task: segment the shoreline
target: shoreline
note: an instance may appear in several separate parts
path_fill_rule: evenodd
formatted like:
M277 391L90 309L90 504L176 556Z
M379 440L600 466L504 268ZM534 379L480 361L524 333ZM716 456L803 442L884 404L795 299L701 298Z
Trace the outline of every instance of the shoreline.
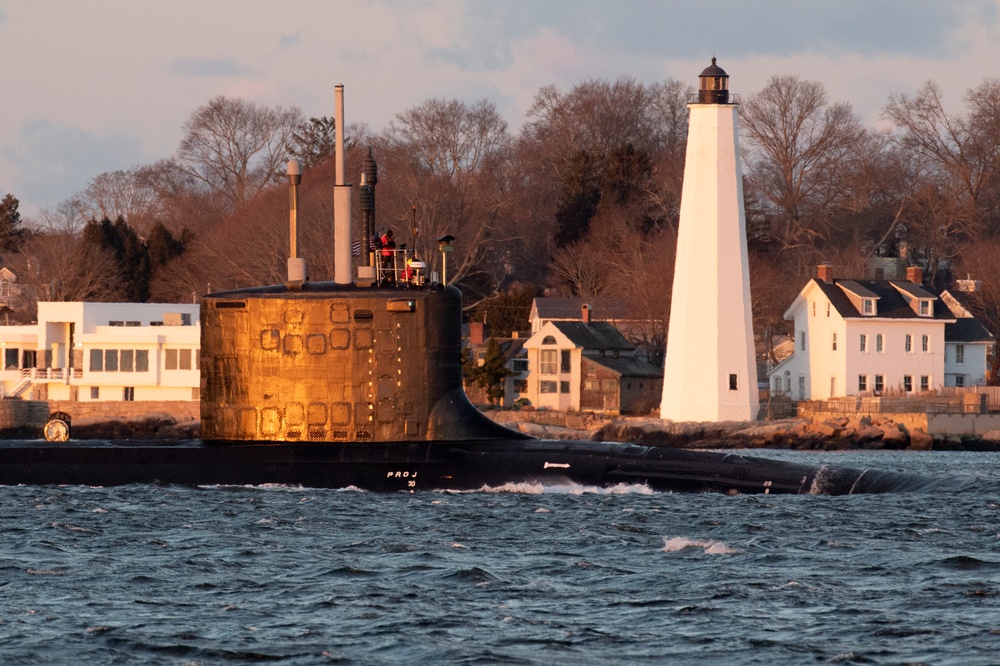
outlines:
M983 436L932 435L880 417L836 417L817 424L802 418L752 422L676 423L649 417L601 417L596 415L547 412L520 412L495 410L484 412L499 424L540 439L629 442L650 446L689 449L846 451L850 450L973 451L1000 451L1000 432L992 431ZM179 419L167 414L147 414L140 418L126 419L91 418L75 419L71 426L71 440L163 440L199 439L202 425L197 419ZM41 439L41 433L34 428L20 427L0 430L1 439Z

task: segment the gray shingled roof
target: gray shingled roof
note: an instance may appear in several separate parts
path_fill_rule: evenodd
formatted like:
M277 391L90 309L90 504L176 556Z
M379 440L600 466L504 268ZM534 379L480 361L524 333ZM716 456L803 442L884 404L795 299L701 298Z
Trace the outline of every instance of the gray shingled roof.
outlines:
M974 318L959 318L953 323L945 323L945 338L946 342L963 342L967 343L986 342L993 342L994 336L980 324L978 320Z
M578 320L582 318L582 306L585 302L592 306L592 317L605 320L610 319L623 319L627 313L620 303L611 302L573 297L536 297L534 301L539 318L545 320Z
M556 321L551 323L576 345L588 350L631 350L635 347L630 344L614 326L606 322L593 322L589 325L576 321Z
M593 362L605 367L623 377L654 378L659 378L663 377L663 369L649 363L644 360L632 357L585 357L585 361Z
M861 280L849 281L835 280L833 284L816 279L812 280L829 299L832 305L843 318L865 318L854 305L839 285L843 283L845 287L856 293L865 291L878 298L877 305L877 317L895 319L929 319L918 316L890 281ZM932 302L934 320L950 320L956 318L943 302L932 294L912 284L911 292L920 291L919 298L936 298Z

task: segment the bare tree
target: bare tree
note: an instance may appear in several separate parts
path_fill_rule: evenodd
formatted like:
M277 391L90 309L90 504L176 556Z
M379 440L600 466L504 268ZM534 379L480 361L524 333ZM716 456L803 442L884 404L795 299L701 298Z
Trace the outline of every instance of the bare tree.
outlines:
M385 132L376 150L381 173L377 192L380 224L398 227L397 243L405 242L440 271L440 259L436 239L449 234L457 238L448 260L448 278L450 282L476 280L487 285L485 296L493 292L504 272L503 245L510 240L510 225L503 222L508 201L505 180L510 141L506 123L497 112L493 104L484 100L470 105L456 100L428 100L421 105L399 113ZM414 239L411 228L411 214L415 205L418 234Z
M73 197L70 201L82 217L87 220L115 219L124 218L138 233L146 234L163 214L163 201L145 177L143 168L134 167L128 170L118 170L103 173L94 178L82 192Z
M183 127L185 135L177 151L177 162L186 173L203 183L215 195L224 199L232 212L258 196L269 184L277 181L283 173L294 133L302 121L302 115L298 108L264 107L250 101L219 96L195 111Z
M760 196L764 214L772 220L772 234L785 247L829 241L832 231L831 209L837 204L845 174L842 165L865 135L860 122L848 104L828 104L824 87L818 82L801 81L797 76L774 76L762 90L750 96L741 106L741 122L748 140L746 163L749 178Z
M1000 83L988 81L966 95L971 112L948 115L944 109L941 90L934 82L928 81L914 96L893 95L883 112L884 117L896 124L895 140L902 150L912 155L922 181L931 183L942 196L955 202L950 206L955 222L964 234L974 237L982 231L986 215L981 200L984 190L997 184L1000 166Z
M65 230L50 230L31 234L21 253L12 256L10 262L21 283L25 288L26 301L21 307L27 310L35 311L37 301L79 301L88 300L112 302L124 300L124 285L118 262L111 253L83 242L80 234Z

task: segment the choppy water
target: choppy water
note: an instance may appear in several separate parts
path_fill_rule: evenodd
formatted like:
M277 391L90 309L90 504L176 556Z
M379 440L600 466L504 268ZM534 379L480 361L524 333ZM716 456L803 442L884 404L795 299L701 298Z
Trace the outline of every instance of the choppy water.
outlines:
M391 494L287 488L79 487L0 487L0 662L7 664L461 663L550 664L670 663L803 664L999 664L1000 655L1000 455L976 453L880 453L823 454L837 464L956 477L952 492L862 496L743 496L664 494L626 487L607 493L579 488L512 488L494 492ZM772 453L776 457L816 463L812 454Z

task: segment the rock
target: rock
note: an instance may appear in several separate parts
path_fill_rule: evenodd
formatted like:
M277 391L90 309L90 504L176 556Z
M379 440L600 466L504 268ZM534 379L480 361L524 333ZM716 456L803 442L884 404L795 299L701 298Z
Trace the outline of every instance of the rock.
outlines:
M910 442L907 448L909 450L916 450L925 451L932 450L933 446L933 437L925 432L921 429L915 429L910 432Z
M1000 442L1000 430L989 430L982 435L981 439L985 441L996 442Z

